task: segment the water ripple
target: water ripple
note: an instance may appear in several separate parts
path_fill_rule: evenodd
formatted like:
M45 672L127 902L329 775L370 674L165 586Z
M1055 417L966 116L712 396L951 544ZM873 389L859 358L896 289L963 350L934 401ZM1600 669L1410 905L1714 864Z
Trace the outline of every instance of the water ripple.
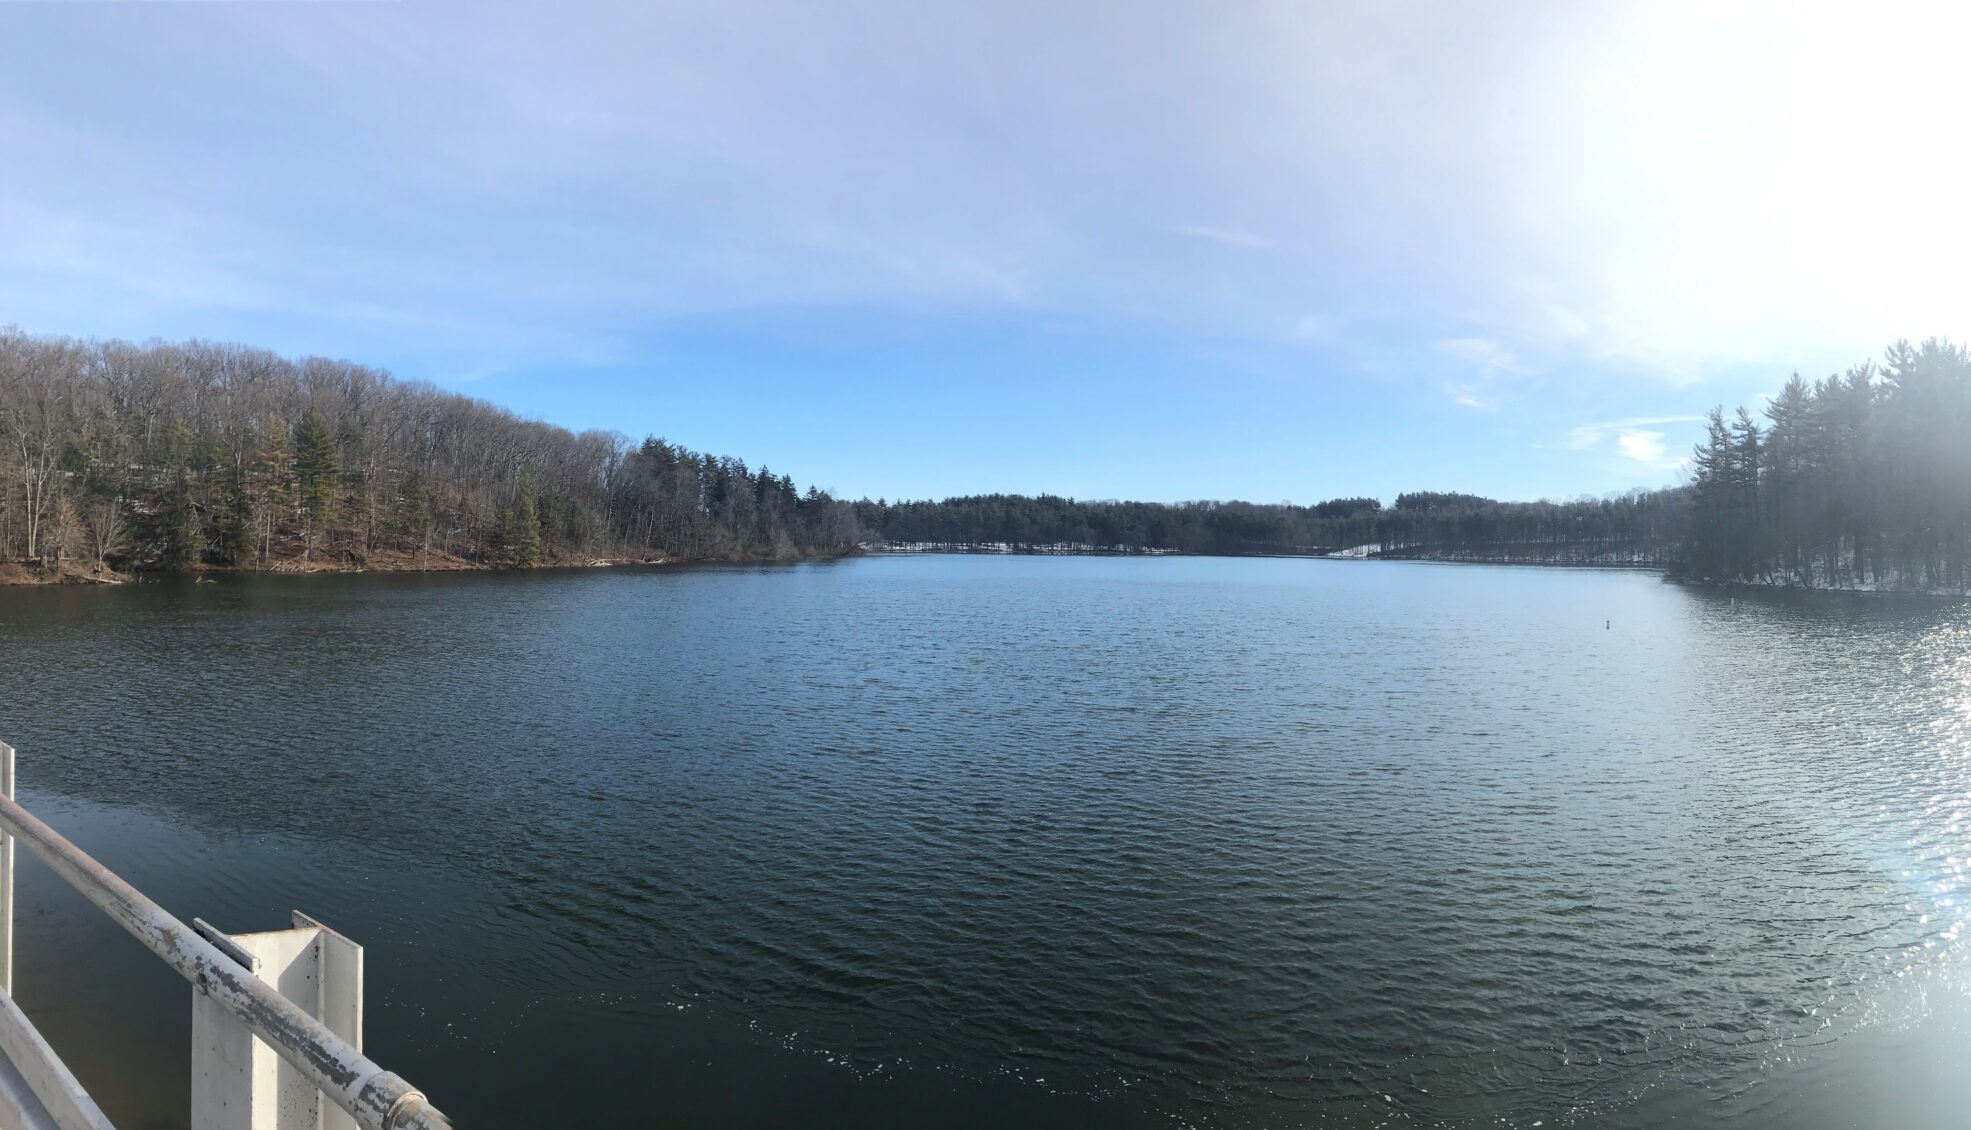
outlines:
M843 1126L941 1101L1018 1122L1247 1125L1598 1123L1667 1093L1703 1095L1707 1111L1756 1122L1800 1113L1760 1087L1863 1027L1899 1024L1933 991L1962 993L1971 841L1971 627L1947 608L1733 601L1637 575L1283 562L932 559L812 567L419 579L241 581L83 593L0 593L10 661L0 679L0 733L23 748L22 780L105 842L101 854L186 914L260 916L289 903L319 912L372 946L393 1066L481 1125L528 1125L544 1113L490 1057L554 1057L601 1121L644 1108L624 1090L655 1074L682 1121L750 1121L731 1096L787 1078L808 1094L838 1075Z

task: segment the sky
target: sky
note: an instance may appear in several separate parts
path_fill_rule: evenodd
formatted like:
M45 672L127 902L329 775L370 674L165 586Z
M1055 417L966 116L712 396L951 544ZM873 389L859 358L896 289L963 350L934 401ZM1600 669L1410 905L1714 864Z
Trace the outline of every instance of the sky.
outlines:
M1967 13L1948 4L1200 3L663 3L0 3L0 322L51 335L232 341L359 361L567 426L652 435L748 460L848 496L929 497L1002 490L1091 498L1292 500L1454 489L1504 498L1564 498L1677 482L1706 408L1760 403L1795 371L1814 378L1872 358L1896 338L1971 337L1971 162L1962 139Z

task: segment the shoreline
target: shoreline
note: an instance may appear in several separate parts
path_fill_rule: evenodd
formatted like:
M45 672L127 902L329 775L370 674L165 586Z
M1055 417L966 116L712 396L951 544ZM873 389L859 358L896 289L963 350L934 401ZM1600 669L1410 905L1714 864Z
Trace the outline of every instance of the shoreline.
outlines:
M548 561L532 566L495 565L452 558L421 564L375 562L359 564L281 562L270 568L201 565L195 568L121 571L65 564L59 573L14 561L0 563L0 588L109 586L154 583L170 578L193 578L196 584L221 576L286 577L377 575L414 575L460 573L522 573L557 570L718 565L787 564L836 560L860 554L854 552L840 555L792 558L702 559L662 558L636 559L577 558Z
M1048 546L1029 549L962 548L951 542L947 548L869 548L864 552L870 556L1097 557L1158 558L1179 557L1196 558L1300 560L1363 563L1385 562L1419 564L1649 572L1658 574L1665 583L1736 594L1772 596L1909 599L1940 602L1971 602L1971 592L1912 589L1803 586L1791 583L1721 582L1676 576L1669 565L1644 561L1539 561L1396 553L1390 554L1257 552L1253 553L1197 553L1169 549L1109 548L1078 552Z
M191 578L195 584L224 576L277 576L281 578L306 578L310 576L423 576L427 574L494 574L498 572L541 572L545 570L582 570L586 568L636 568L640 566L687 566L691 564L744 564L748 562L699 562L677 558L570 558L529 566L502 566L451 558L423 564L337 564L281 562L272 568L251 568L247 566L200 566L178 570L102 570L64 566L59 573L19 562L0 563L0 588L80 588L84 586L119 586L123 584L157 584L168 578ZM835 558L795 558L799 560L831 560Z
M357 564L347 562L283 560L270 568L202 565L186 569L118 570L66 561L58 572L19 561L0 562L0 588L107 586L154 583L165 578L190 576L197 582L216 576L418 575L448 573L516 573L555 570L712 565L792 564L863 557L950 556L1017 557L1192 558L1298 560L1357 563L1378 562L1444 565L1635 571L1659 574L1665 583L1726 594L1765 598L1914 600L1938 603L1971 603L1971 593L1915 589L1800 586L1792 583L1724 582L1676 576L1667 565L1645 562L1505 560L1447 556L1334 553L1194 553L1180 550L1119 547L1068 548L1057 546L1023 548L920 546L902 548L863 546L837 555L790 558L700 559L666 558L632 559L588 558L557 559L532 566L496 565L441 554L416 563L417 555L391 551Z
M1074 550L1045 545L1028 548L963 547L953 544L937 548L909 547L870 547L863 552L869 556L955 556L1022 557L1202 558L1298 560L1346 562L1382 562L1628 570L1663 572L1669 568L1663 564L1641 561L1545 561L1518 559L1336 552L1302 553L1277 551L1230 553L1203 553L1172 549L1148 549L1137 547L1100 547L1088 550Z
M1666 575L1664 579L1668 583L1734 596L1742 595L1761 598L1895 600L1911 600L1938 603L1960 603L1971 601L1971 592L1917 589L1806 586L1791 583L1723 582Z

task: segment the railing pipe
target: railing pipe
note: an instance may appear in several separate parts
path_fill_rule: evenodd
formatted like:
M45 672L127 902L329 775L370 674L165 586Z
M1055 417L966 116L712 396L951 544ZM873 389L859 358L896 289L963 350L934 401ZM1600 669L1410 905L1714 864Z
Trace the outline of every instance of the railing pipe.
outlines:
M0 795L0 827L15 837L54 871L195 986L223 1006L367 1130L441 1130L452 1124L402 1078L381 1068L281 994L227 957L223 952L9 798Z

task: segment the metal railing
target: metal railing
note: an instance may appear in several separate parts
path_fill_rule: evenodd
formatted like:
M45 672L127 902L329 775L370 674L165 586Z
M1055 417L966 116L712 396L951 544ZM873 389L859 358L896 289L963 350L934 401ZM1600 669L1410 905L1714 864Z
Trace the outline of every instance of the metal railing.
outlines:
M439 1130L452 1124L403 1078L385 1070L250 970L57 833L12 799L14 749L0 742L0 830L7 842L0 849L0 871L4 872L5 897L0 899L0 987L11 993L12 839L17 839L54 872L190 982L196 991L214 1000L366 1130ZM43 1095L57 1125L69 1126ZM35 1082L26 1065L17 1064L30 1083Z

